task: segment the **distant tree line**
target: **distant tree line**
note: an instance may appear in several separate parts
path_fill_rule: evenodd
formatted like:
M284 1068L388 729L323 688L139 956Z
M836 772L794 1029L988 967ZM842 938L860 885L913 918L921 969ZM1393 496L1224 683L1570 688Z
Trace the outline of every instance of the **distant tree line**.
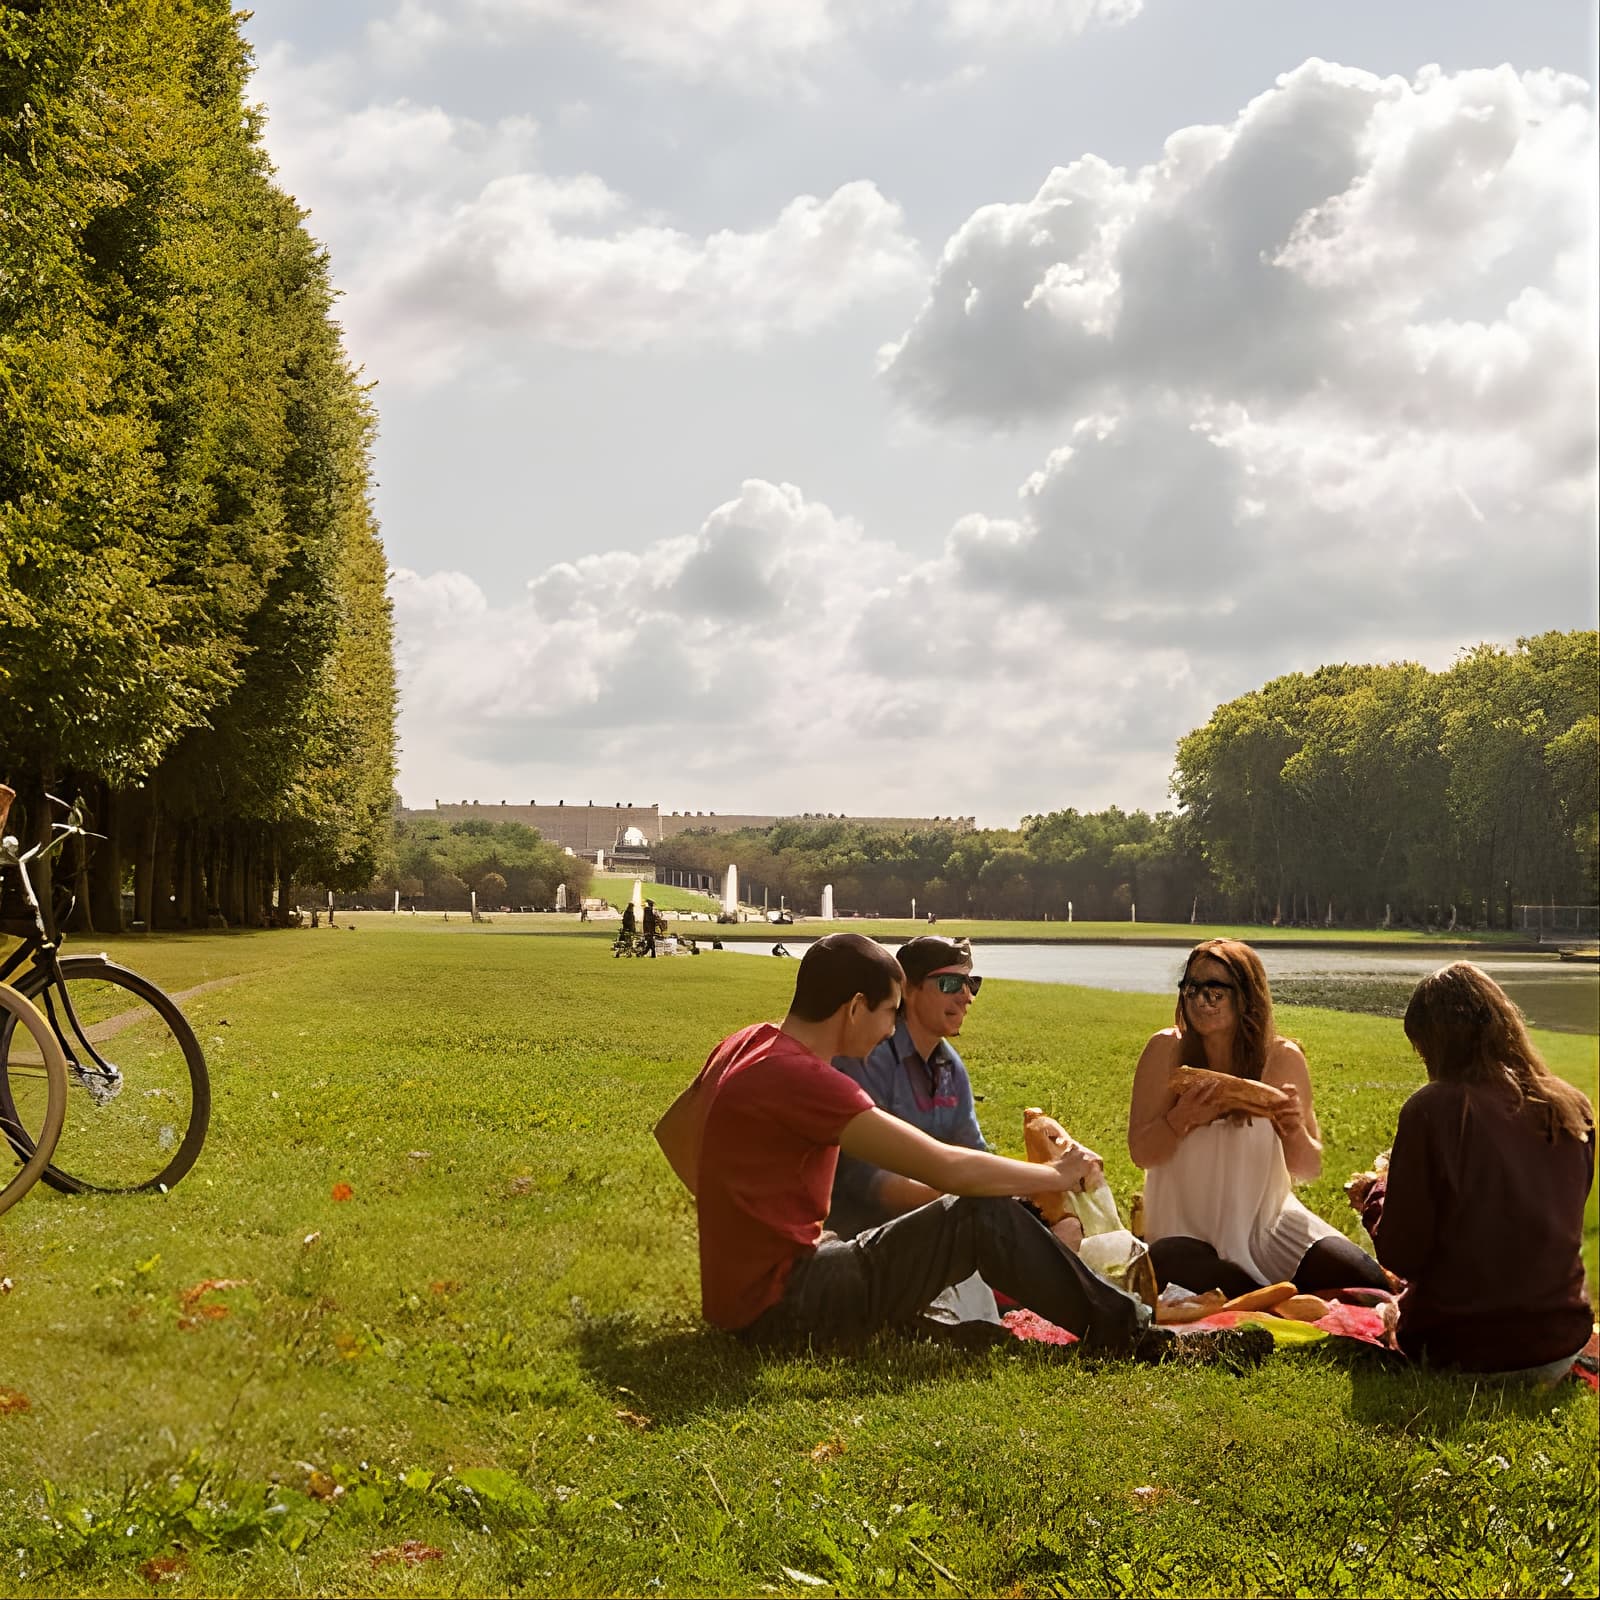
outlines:
M229 0L9 0L0 13L0 773L20 792L22 827L36 837L49 828L45 792L84 797L103 843L57 864L76 880L79 919L105 932L121 927L123 885L132 877L136 918L155 927L262 922L296 879L352 889L370 882L388 840L393 772L394 685L385 562L368 496L373 412L341 349L326 256L272 176L257 115L244 101L250 58Z
M403 899L425 899L430 909L466 909L475 890L482 908L529 905L542 910L555 906L558 885L566 884L568 905L575 910L589 890L593 872L592 864L541 838L537 831L517 822L474 819L452 822L426 815L395 816L392 851L372 886L383 896L399 892Z
M786 822L764 832L675 835L655 848L657 866L720 874L733 860L746 884L757 882L798 909L815 911L824 884L833 883L835 909L905 917L915 896L919 914L1016 918L1075 916L1083 920L1233 920L1288 923L1448 922L1506 926L1517 902L1594 903L1599 891L1600 653L1594 631L1524 638L1514 650L1479 645L1439 674L1414 664L1335 666L1279 678L1222 706L1177 746L1173 812L1063 811L1025 818L1018 830L876 830L843 820Z

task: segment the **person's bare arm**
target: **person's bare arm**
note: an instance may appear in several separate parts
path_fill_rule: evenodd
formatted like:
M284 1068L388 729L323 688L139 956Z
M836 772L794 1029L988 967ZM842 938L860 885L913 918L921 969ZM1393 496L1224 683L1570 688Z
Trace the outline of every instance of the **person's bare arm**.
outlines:
M1103 1180L1103 1164L1098 1154L1076 1144L1052 1164L1030 1163L945 1144L875 1107L854 1117L840 1134L840 1148L846 1153L934 1191L934 1195L1025 1196L1076 1191Z
M1179 1097L1169 1087L1172 1070L1180 1064L1181 1042L1175 1030L1164 1030L1149 1039L1136 1069L1129 1112L1128 1145L1131 1160L1144 1170L1169 1161L1184 1137L1196 1127L1213 1122L1219 1114L1213 1085L1207 1082Z
M897 1215L910 1211L939 1198L944 1191L933 1188L924 1183L889 1172L880 1172L872 1187L872 1198L885 1210Z
M1289 1098L1271 1117L1283 1146L1285 1161L1292 1178L1298 1181L1310 1181L1320 1176L1322 1165L1322 1147L1319 1128L1314 1113L1312 1089L1305 1057L1297 1046L1286 1040L1279 1040L1270 1051L1262 1080L1285 1091Z
M655 1126L654 1135L668 1162L691 1195L696 1196L699 1149L699 1126L692 1107L700 1086L697 1081L684 1090Z

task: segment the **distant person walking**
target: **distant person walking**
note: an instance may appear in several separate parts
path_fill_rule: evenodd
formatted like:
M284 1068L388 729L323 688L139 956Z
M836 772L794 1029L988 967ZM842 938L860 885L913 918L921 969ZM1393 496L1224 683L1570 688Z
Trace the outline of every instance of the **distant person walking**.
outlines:
M634 937L637 931L637 922L633 905L631 900L625 904L622 912L620 932L628 938Z

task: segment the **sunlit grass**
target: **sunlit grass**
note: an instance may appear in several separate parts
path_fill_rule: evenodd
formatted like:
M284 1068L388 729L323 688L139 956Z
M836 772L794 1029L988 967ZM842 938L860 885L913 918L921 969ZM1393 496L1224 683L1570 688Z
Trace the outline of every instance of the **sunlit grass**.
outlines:
M1253 1374L1085 1366L1034 1350L967 1356L885 1338L855 1361L760 1358L699 1324L692 1210L650 1142L648 1128L724 1031L783 1009L794 968L724 955L618 964L600 937L505 938L492 926L341 917L338 930L122 942L113 951L175 990L238 973L188 1004L212 1060L217 1092L212 1137L196 1171L167 1198L69 1200L39 1190L4 1218L5 1389L29 1404L0 1402L0 1588L13 1592L142 1590L146 1560L179 1560L185 1590L252 1592L802 1593L1529 1593L1594 1591L1595 1405L1585 1390L1522 1396L1461 1380L1280 1355ZM1103 1153L1119 1195L1136 1182L1121 1141L1127 1088L1139 1043L1166 1019L1163 998L993 981L962 1040L991 1140L1017 1150L1022 1106L1042 1102ZM1420 1071L1393 1022L1286 1008L1283 1024L1307 1046L1330 1155L1308 1202L1351 1228L1338 1183L1385 1144ZM1595 1040L1543 1034L1553 1065L1594 1093ZM442 1552L415 1570L370 1559L408 1538Z

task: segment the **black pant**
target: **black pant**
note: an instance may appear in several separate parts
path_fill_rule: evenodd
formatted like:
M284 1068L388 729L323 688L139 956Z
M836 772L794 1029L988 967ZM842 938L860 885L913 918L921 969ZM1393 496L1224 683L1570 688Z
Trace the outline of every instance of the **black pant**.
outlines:
M794 1267L782 1299L742 1332L756 1343L856 1345L884 1326L913 1321L942 1290L978 1272L991 1287L1052 1322L1082 1336L1086 1350L1126 1351L1149 1317L1143 1304L1093 1273L1038 1220L1012 1199L946 1196L848 1240L829 1240Z
M1174 1282L1199 1294L1217 1288L1231 1298L1265 1286L1248 1271L1220 1256L1210 1244L1192 1237L1172 1236L1154 1241L1148 1250L1159 1287ZM1346 1287L1389 1288L1389 1283L1379 1263L1343 1236L1332 1236L1316 1241L1304 1254L1291 1277L1298 1291L1309 1293Z

